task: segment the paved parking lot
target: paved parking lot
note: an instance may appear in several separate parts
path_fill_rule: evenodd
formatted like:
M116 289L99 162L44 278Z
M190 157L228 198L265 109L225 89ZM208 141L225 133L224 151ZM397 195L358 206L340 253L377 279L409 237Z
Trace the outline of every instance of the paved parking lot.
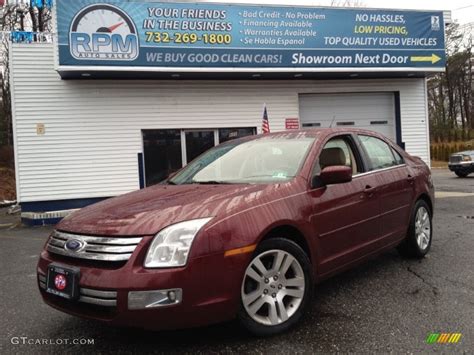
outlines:
M14 228L0 220L0 315L0 353L80 353L89 351L123 353L158 352L214 353L219 352L251 353L356 352L411 352L473 352L474 342L474 176L460 180L446 170L434 170L435 183L438 191L434 224L435 230L433 245L429 256L421 261L401 259L394 250L386 253L357 268L326 281L318 286L310 313L298 328L283 335L264 339L249 336L234 322L198 329L156 333L139 330L111 328L96 322L78 319L55 311L42 303L36 284L35 267L38 255L50 231L50 227L34 228ZM459 344L425 344L427 335L434 332L463 333ZM23 345L20 337L26 337L31 341L57 342L61 339L93 339L94 345Z

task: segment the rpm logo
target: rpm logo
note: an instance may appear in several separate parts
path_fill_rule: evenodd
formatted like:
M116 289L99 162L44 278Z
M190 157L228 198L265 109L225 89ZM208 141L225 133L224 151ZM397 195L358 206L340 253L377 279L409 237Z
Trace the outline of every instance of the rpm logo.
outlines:
M65 276L61 274L59 274L55 276L54 283L56 289L61 291L65 289L67 285L67 281Z
M118 7L108 4L89 5L77 14L72 23L70 30L70 50L71 54L75 59L82 60L98 60L107 61L111 60L128 61L132 61L138 57L139 49L139 43L136 26L128 15Z

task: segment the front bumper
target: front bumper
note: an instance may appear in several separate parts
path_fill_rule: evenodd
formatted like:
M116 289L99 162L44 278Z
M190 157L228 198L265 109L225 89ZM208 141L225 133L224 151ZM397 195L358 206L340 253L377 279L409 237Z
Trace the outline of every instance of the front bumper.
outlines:
M113 325L137 327L155 330L193 327L230 320L236 316L239 306L240 286L248 256L244 255L226 258L221 253L188 260L186 267L169 269L146 269L142 267L146 249L141 246L125 264L117 267L97 266L98 263L60 256L43 250L37 268L39 289L44 300L47 304L61 311L78 316L103 321ZM44 284L48 266L52 262L80 268L80 277L79 284L80 296L79 301L72 301L47 293ZM129 292L141 291L174 290L182 290L180 302L163 306L136 310L129 306Z
M448 167L450 171L468 174L474 172L474 162L468 161L466 162L452 163L448 163Z

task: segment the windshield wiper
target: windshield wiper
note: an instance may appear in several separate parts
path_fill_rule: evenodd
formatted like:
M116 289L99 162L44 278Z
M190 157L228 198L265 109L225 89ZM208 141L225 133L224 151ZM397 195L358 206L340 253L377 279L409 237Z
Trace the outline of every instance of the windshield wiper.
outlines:
M258 175L248 176L241 178L243 180L255 178L263 178L270 177L274 179L276 180L274 181L278 181L278 179L284 179L293 178L297 175L284 175L286 176L271 175L267 174L269 175Z
M193 181L192 183L196 184L207 185L211 185L228 184L232 184L229 182L223 181L219 181L211 180L209 181Z

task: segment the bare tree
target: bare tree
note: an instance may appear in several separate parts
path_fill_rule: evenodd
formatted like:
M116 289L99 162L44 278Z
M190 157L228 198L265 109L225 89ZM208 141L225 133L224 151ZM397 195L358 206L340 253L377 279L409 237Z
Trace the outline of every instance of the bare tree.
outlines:
M9 145L13 145L12 128L11 101L9 75L10 70L9 55L9 43L12 39L11 34L20 31L24 31L31 32L31 41L43 41L43 33L51 33L51 9L46 6L37 7L31 5L29 0L10 0L3 7L0 21L1 29L3 34L0 44L0 60L3 67L2 84L2 104L0 112L0 119L3 123L4 134L5 138L3 144Z
M331 2L330 6L333 7L364 7L366 6L363 0L331 0Z
M456 141L462 139L469 139L474 133L474 110L473 79L474 75L473 66L474 59L472 51L472 34L464 32L457 23L449 26L446 31L447 63L445 72L433 75L429 78L428 85L428 102L430 122L432 136L435 141Z
M28 10L31 21L32 32L39 33L47 32L51 32L51 18L52 14L50 9L46 7L42 7L41 9L37 7L32 7L30 6Z

